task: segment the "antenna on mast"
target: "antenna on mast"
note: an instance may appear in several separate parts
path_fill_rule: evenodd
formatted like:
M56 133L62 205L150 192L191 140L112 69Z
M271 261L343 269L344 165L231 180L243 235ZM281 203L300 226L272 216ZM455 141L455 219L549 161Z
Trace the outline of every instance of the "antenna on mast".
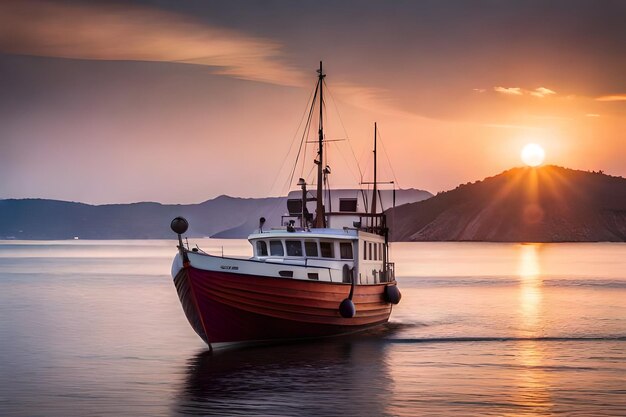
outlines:
M373 152L374 156L374 168L373 189L372 204L371 211L372 219L371 223L372 229L374 228L377 202L377 124L375 121L374 126L374 148Z

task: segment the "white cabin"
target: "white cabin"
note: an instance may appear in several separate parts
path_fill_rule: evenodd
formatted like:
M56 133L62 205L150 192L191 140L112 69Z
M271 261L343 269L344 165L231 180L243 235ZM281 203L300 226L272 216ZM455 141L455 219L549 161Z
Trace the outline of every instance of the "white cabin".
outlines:
M351 283L351 276L345 276L345 266L354 273L357 284L372 284L394 280L393 265L388 262L387 246L382 236L354 229L317 229L288 231L284 229L259 232L248 236L254 252L253 259L262 262L281 265L279 275L288 278L318 280ZM288 266L296 267L289 270Z

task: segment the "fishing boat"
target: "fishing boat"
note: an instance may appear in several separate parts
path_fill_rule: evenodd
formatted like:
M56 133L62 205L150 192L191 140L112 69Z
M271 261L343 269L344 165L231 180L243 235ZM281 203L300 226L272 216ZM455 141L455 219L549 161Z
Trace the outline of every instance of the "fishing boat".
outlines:
M374 135L374 176L371 198L359 200L355 197L338 198L338 211L330 211L331 199L325 196L325 180L330 170L324 163L324 133L323 116L325 75L320 61L315 92L310 111L319 109L319 124L317 141L317 177L315 192L308 191L305 179L300 178L297 184L300 189L289 194L287 201L287 214L282 218L280 227L264 228L265 218L259 219L259 228L248 237L254 254L248 258L216 256L184 244L182 236L188 230L188 222L180 216L171 221L171 228L178 236L178 252L173 260L172 273L176 289L186 317L195 331L209 346L243 342L261 342L328 337L358 332L387 323L393 306L400 301L401 295L395 279L394 264L389 258L388 229L384 213L379 209L376 170L376 128Z

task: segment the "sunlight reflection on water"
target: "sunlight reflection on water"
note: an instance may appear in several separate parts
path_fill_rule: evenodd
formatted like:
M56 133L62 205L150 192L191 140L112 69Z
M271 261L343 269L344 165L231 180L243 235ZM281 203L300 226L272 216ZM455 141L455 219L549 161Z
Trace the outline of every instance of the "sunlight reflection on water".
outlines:
M528 335L533 335L534 331L538 326L540 318L540 310L542 298L542 283L538 252L542 244L525 244L520 246L521 253L520 258L519 275L521 280L520 285L520 307L523 324L523 329L531 329Z

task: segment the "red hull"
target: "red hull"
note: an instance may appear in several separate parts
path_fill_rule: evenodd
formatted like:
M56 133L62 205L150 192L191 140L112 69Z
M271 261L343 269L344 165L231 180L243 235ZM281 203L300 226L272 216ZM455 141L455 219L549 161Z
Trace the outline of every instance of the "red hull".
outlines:
M191 325L203 340L208 343L258 341L322 337L349 333L362 330L387 322L391 311L391 304L386 301L384 295L385 287L394 283L355 286L353 298L357 313L354 318L342 318L338 309L342 300L348 297L350 284L265 277L201 270L190 266L181 270L175 278L175 284L185 313Z

